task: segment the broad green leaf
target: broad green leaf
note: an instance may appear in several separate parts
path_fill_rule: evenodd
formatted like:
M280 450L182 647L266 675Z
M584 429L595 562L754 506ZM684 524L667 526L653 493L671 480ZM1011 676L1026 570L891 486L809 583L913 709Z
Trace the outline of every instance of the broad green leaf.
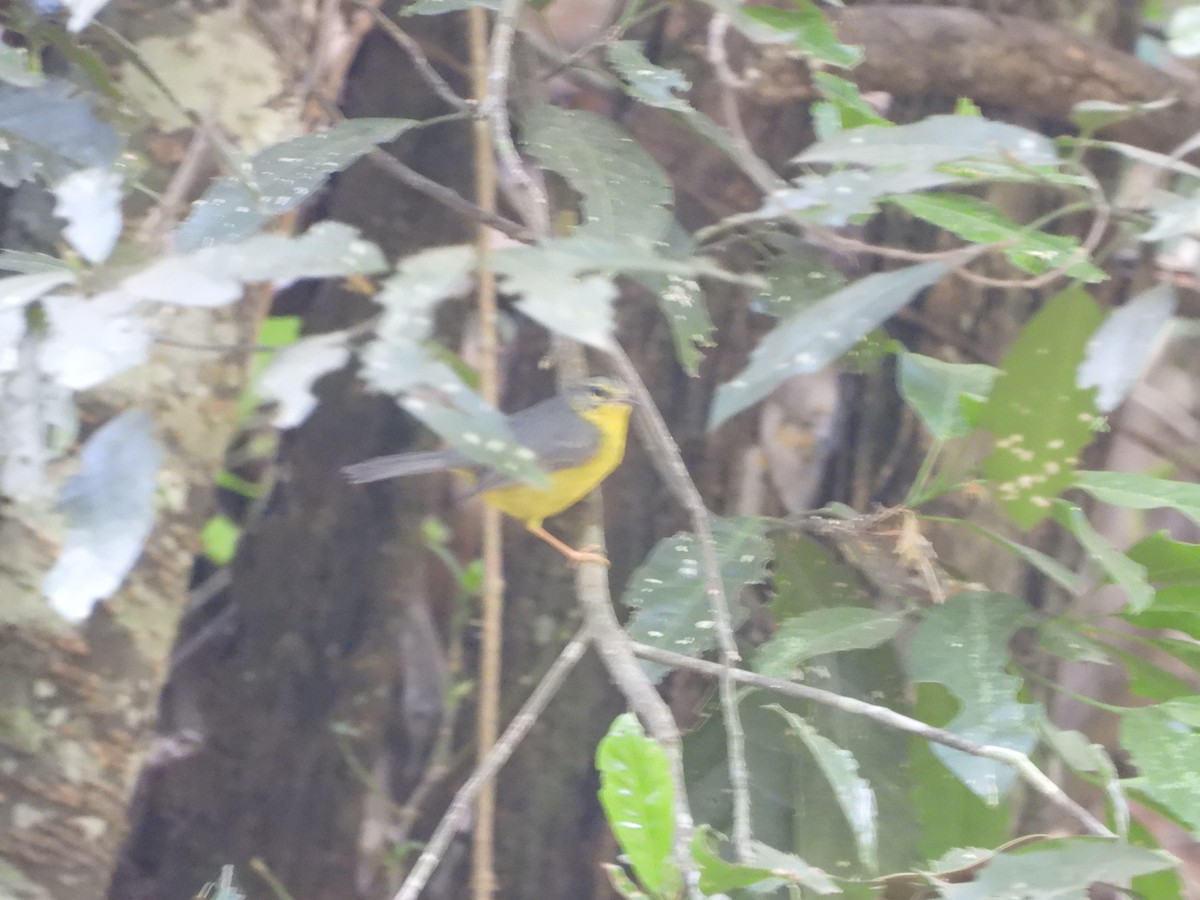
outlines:
M265 148L250 159L240 177L217 179L193 206L190 214L175 235L175 249L186 252L214 244L230 243L250 236L269 218L293 209L324 184L329 176L344 169L379 144L388 142L422 123L414 120L379 118L360 118L341 122L324 131L289 139Z
M1154 873L1136 877L1130 881L1131 896L1156 900L1190 900L1184 893L1184 887L1181 879L1182 867L1175 867ZM1159 849L1160 841L1159 836L1135 819L1131 824L1128 841L1136 846L1144 847L1153 850Z
M617 717L598 747L595 759L601 782L599 798L611 828L641 885L655 895L674 896L681 886L680 877L671 859L674 830L673 789L666 754L656 741L646 736L635 715L627 713Z
M818 251L810 244L799 242L780 246L780 255L773 259L762 275L765 284L756 294L753 300L755 307L779 318L786 319L803 311L811 305L845 286L847 280L828 260L827 255Z
M754 658L754 669L765 675L781 678L793 678L803 663L824 654L875 647L893 638L904 624L904 617L862 607L842 607L815 610L785 621L770 640L758 648Z
M1144 651L1131 652L1114 645L1105 645L1106 652L1115 660L1119 660L1124 667L1130 693L1136 696L1156 701L1167 701L1195 694L1194 686L1161 666L1144 658Z
M775 589L769 608L778 621L785 622L816 609L865 606L871 598L864 585L857 569L840 562L822 545L800 534L784 533L774 537L774 561L773 569Z
M904 353L899 356L898 374L900 392L935 438L944 441L969 434L973 429L962 411L961 398L965 395L983 400L987 397L998 372L994 367L980 364L956 364L913 353Z
M1082 510L1078 507L1059 500L1055 505L1054 516L1079 542L1088 555L1116 584L1127 592L1129 599L1129 612L1135 613L1144 611L1154 598L1154 590L1147 582L1145 568L1111 546L1106 539L1092 528Z
M168 256L123 281L122 289L141 298L189 306L213 307L227 304L241 296L242 284L265 281L344 276L351 274L380 272L387 268L386 260L375 245L360 238L356 230L340 222L326 221L315 225L303 234L294 238L277 235L258 235L236 244L204 248L189 254Z
M115 593L139 557L155 520L156 478L162 455L152 436L150 416L139 410L128 410L103 425L88 439L80 454L81 468L63 487L58 501L67 521L67 532L57 561L44 578L42 588L56 612L73 623L87 618L96 602Z
M1028 753L1035 743L1037 722L1044 716L1040 708L1017 701L1021 680L1005 672L1009 663L1008 642L1014 632L1028 623L1031 611L1020 599L1006 594L982 592L961 593L930 609L914 633L907 655L907 666L912 681L937 683L944 686L961 701L958 714L944 727L956 734L981 743L998 745ZM976 794L994 804L1006 793L1014 777L1012 769L997 762L974 757L937 745L933 751Z
M1139 775L1125 783L1129 788L1144 793L1190 829L1193 835L1200 835L1200 733L1165 709L1158 707L1138 707L1121 716L1121 747L1129 752Z
M836 120L837 131L869 125L888 127L892 124L864 99L857 85L848 79L833 74L829 72L816 71L812 75L814 82L825 99L824 103L814 106L813 116L819 115L816 109L828 106ZM832 133L819 135L823 138L831 136Z
M673 337L678 363L688 375L697 376L704 356L701 348L715 347L713 336L716 328L709 315L703 290L696 279L675 275L652 276L647 274L644 282L655 290L659 306L668 322Z
M1130 610L1123 614L1123 618L1135 625L1149 630L1168 629L1183 632L1200 641L1200 586L1193 584L1165 586L1157 591L1151 604L1144 610L1137 612Z
M673 202L673 189L665 172L627 133L608 119L591 112L544 105L533 110L523 121L523 145L539 163L563 176L582 197L581 233L612 239L640 239L647 242L659 241L666 234L673 220L668 208Z
M1061 616L1056 618L1037 621L1039 645L1045 652L1065 660L1090 662L1103 665L1111 664L1112 660L1102 647L1095 641L1081 633L1081 624Z
M1053 141L1039 133L1010 124L969 116L936 115L910 125L892 126L872 125L846 131L809 147L793 161L799 163L829 163L903 167L912 166L922 169L931 169L940 164L961 160L979 160L1031 166L1056 164L1058 157Z
M1080 451L1090 442L1098 425L1092 391L1076 387L1077 372L1088 341L1100 322L1101 314L1093 299L1081 288L1070 288L1053 297L1042 310L1027 323L1006 356L991 393L979 416L979 425L996 436L995 448L982 464L985 475L992 480L1003 508L1021 528L1032 528L1049 514L1054 497L1075 482L1075 467Z
M1200 523L1200 485L1159 478L1143 474L1101 471L1082 471L1075 474L1075 484L1102 502L1121 507L1135 509L1171 508Z
M869 783L859 776L859 765L852 754L820 734L804 719L777 705L772 708L783 717L788 726L789 733L800 740L811 754L832 789L839 806L853 833L860 861L867 871L877 871L877 811L874 793Z
M1189 585L1200 586L1200 545L1175 541L1166 530L1155 533L1141 540L1127 551L1126 555L1133 561L1145 567L1147 580L1156 585Z
M845 169L821 175L803 175L793 180L794 187L777 190L766 197L760 210L730 218L733 223L749 222L793 217L831 227L840 227L852 222L864 221L878 211L880 201L887 196L930 189L960 182L958 175L916 167L899 169Z
M795 9L780 9L766 6L746 7L741 11L747 18L785 34L790 43L805 55L813 59L843 68L851 68L861 61L864 53L860 47L839 43L830 23L812 0L793 0Z
M1190 5L1175 10L1169 21L1167 29L1168 47L1175 56L1187 58L1200 55L1200 6Z
M971 195L951 194L915 194L889 197L889 202L899 206L914 216L935 225L974 243L985 244L1003 244L1002 252L1016 267L1033 274L1038 274L1067 264L1079 248L1078 240L1068 235L1053 235L1020 225L1010 220L994 205ZM1106 280L1108 275L1085 259L1079 259L1065 271L1068 276L1091 282Z
M749 364L736 378L718 388L710 414L709 429L715 429L729 418L767 395L776 385L789 376L817 371L834 360L857 341L911 301L917 293L940 279L948 269L941 262L929 262L889 272L867 276L828 296L782 323L766 336L753 353Z
M1139 875L1172 867L1177 862L1167 853L1132 846L1121 841L1089 837L1072 837L1046 840L997 855L972 882L941 885L942 895L949 900L996 900L1003 897L1019 897L1023 900L1058 900L1062 898L1085 898L1087 886L1098 883L1120 883Z
M714 624L698 543L693 533L681 532L658 543L647 560L631 576L622 600L635 611L625 629L635 641L697 657L715 646ZM771 545L764 536L769 524L767 520L754 518L713 519L713 534L725 592L736 627L744 619L745 609L738 599L744 585L763 581L770 557ZM655 678L662 677L667 668L644 662L643 667Z
M55 183L76 169L89 167L106 168L115 162L123 141L113 127L95 117L89 96L66 79L50 78L37 87L17 87L10 84L0 84L0 185L14 187L23 180L39 177L48 183Z
M909 760L905 767L910 772L911 782L908 798L913 814L920 855L925 859L935 859L961 847L995 847L1007 839L1012 815L1010 801L1006 798L997 803L989 802L967 787L934 750L934 745L913 736L907 742ZM912 714L920 720L940 725L952 718L956 705L954 698L939 684L917 684L916 703ZM890 828L884 828L885 837Z
M1146 102L1120 103L1102 100L1089 100L1076 103L1071 111L1071 120L1083 131L1089 133L1123 121L1170 107L1177 102L1176 98L1168 97Z
M714 831L710 826L700 825L697 830L692 845L692 854L700 870L700 891L707 896L753 885L774 878L771 869L728 861L720 855L719 844L724 836Z
M794 885L819 895L840 894L841 890L831 877L824 871L809 864L795 854L782 852L762 842L754 842L751 863L768 869L785 884Z
M1110 413L1124 400L1162 342L1175 310L1174 288L1167 284L1161 284L1139 294L1110 313L1088 342L1085 358L1078 372L1079 387L1097 387L1096 404L1100 412Z

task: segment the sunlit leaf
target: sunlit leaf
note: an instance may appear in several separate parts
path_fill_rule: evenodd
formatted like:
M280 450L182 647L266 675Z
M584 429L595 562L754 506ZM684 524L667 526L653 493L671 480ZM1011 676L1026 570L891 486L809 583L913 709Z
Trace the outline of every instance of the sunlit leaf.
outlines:
M1038 707L1019 702L1016 697L1022 681L1006 672L1009 663L1008 642L1014 632L1028 622L1030 611L1026 604L1016 597L998 593L975 592L959 594L928 610L923 621L918 625L908 649L907 665L912 681L939 683L960 700L959 712L944 728L978 743L1000 745L1028 753L1036 742L1036 724L1043 714ZM937 744L933 751L974 792L993 804L1006 793L1014 777L1012 769L997 762L970 756Z
M42 301L49 332L39 347L38 359L41 369L72 390L82 390L95 386L117 374L142 363L147 359L152 340L146 320L134 312L137 299L118 290L88 298L69 295L47 297Z
M709 427L715 429L729 418L767 395L777 384L792 375L816 371L834 360L858 340L911 301L917 293L940 279L948 269L941 262L929 262L889 272L867 276L830 295L780 324L763 339L752 355L749 365L734 379L718 387L710 414Z
M787 722L790 733L801 741L812 755L821 771L833 790L839 806L853 833L860 862L869 871L877 870L877 811L874 793L870 785L859 774L858 764L852 754L820 734L802 718L789 712L780 706L773 707Z
M690 533L682 532L658 542L647 560L630 577L623 599L635 612L627 627L628 634L636 641L696 657L715 646L714 622L697 539ZM744 617L746 611L738 599L742 586L762 581L770 555L770 545L764 536L769 523L752 517L713 520L713 534L725 592L736 627ZM660 678L667 670L664 666L642 663L652 677Z
M345 366L350 357L349 336L345 331L302 338L276 352L256 383L255 390L262 399L278 403L278 408L272 418L272 424L281 428L292 428L302 423L316 406L318 399L313 392L313 385L322 376Z
M356 230L340 222L326 221L315 225L303 234L294 238L277 235L257 235L237 244L209 247L184 255L168 256L122 282L123 289L141 298L190 306L222 306L240 297L243 284L254 282L340 276L383 271L388 265L375 245L360 238Z
M964 415L961 403L963 397L968 396L982 400L987 397L998 372L994 367L980 364L959 364L946 362L918 354L904 353L899 356L898 375L900 392L934 437L941 442L969 434L973 428Z
M1088 342L1102 318L1097 305L1082 288L1070 288L1054 297L1027 323L1006 356L987 403L981 408L978 424L997 438L993 451L983 462L983 472L992 480L1003 509L1023 528L1031 528L1048 515L1054 497L1074 482L1078 454L1090 442L1098 424L1092 390L1076 386L1077 372Z
M17 309L61 286L76 281L75 273L65 269L46 269L48 270L0 278L0 312Z
M1137 295L1111 312L1087 344L1086 356L1078 371L1079 387L1097 387L1096 404L1100 412L1110 413L1124 400L1162 342L1175 310L1174 290L1167 284L1160 284Z
M88 262L99 263L106 259L114 247L122 229L122 210L121 176L112 170L96 168L76 170L57 183L52 190L57 199L54 214L67 222L62 234L75 250Z
M656 741L646 736L635 715L626 712L616 718L597 748L596 764L601 780L599 798L611 828L639 882L654 895L674 896L682 881L671 858L674 830L673 789L666 754Z
M764 6L745 7L741 14L756 22L783 33L790 43L805 55L813 59L843 68L852 68L863 58L862 48L839 42L830 23L812 0L793 0L795 8L782 9Z
M114 594L139 556L155 520L155 485L161 454L151 435L149 416L137 409L118 415L95 432L80 451L81 469L63 486L59 504L68 522L67 533L58 559L45 577L42 586L53 608L69 621L80 621L89 615L95 602Z
M754 659L754 669L771 677L790 678L805 661L824 654L875 647L889 640L898 633L904 622L903 616L861 607L848 606L812 610L795 618L784 621L774 636L757 650Z
M233 559L241 536L241 528L226 515L217 515L208 520L201 531L201 544L204 554L217 565L225 565Z

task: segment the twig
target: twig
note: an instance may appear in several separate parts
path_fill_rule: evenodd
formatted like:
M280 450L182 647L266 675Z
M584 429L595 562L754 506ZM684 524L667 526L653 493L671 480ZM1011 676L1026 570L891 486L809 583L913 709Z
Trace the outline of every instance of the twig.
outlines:
M458 791L408 876L392 900L416 900L452 841L456 832L462 828L469 815L473 799L482 786L490 781L509 758L540 716L585 652L589 637L586 625L572 637L495 744Z
M138 230L138 241L149 242L155 235L164 233L174 220L176 209L181 205L201 174L201 167L207 158L210 147L210 133L208 128L203 125L196 127L183 158L155 206L144 218Z
M584 564L577 569L576 586L587 628L609 675L632 709L643 719L650 734L662 747L667 757L674 790L674 858L692 897L699 898L699 873L691 852L694 824L687 797L682 761L681 736L674 716L633 654L632 643L616 618L609 590L607 569L597 564ZM594 493L589 501L594 512L599 506L599 493ZM593 525L591 530L599 532L599 525Z
M482 505L483 584L481 594L481 636L476 744L478 759L484 758L496 741L499 720L504 589L502 534L499 511L489 504ZM499 402L497 289L494 269L490 266L492 235L481 223L476 229L476 240L481 390L482 397L495 408ZM472 861L472 889L475 900L489 900L495 892L494 854L495 794L493 782L482 786L476 808ZM472 123L476 201L483 212L496 213L496 172L492 141L486 120L477 116ZM468 23L472 90L476 103L482 103L487 97L487 13L482 7L472 6L468 11Z
M679 450L633 363L619 346L610 355L619 373L638 397L640 405L637 421L640 433L664 480L690 515L699 545L708 601L713 616L723 675L719 679L719 693L725 725L733 804L733 842L740 859L749 859L752 854L752 842L748 775L745 762L745 740L737 705L736 689L731 674L740 658L732 628L732 619L722 579L708 510L686 467Z
M382 11L365 0L352 0L356 5L370 13L378 24L389 37L407 53L419 73L435 94L454 108L464 111L474 109L476 104L460 96L446 80L440 75L429 61L419 43L404 31ZM483 96L479 91L479 87L475 84L476 102Z
M805 685L768 677L742 669L732 670L732 678L738 682L788 696L813 702L873 721L885 727L910 734L974 756L994 760L1010 767L1035 791L1078 822L1090 834L1111 837L1117 836L1082 806L1072 799L1024 754L1010 748L978 743L904 715L888 708ZM633 651L640 658L673 667L719 677L730 671L719 664L641 644L634 644Z
M517 22L523 5L523 0L504 0L494 24L490 54L491 66L488 75L488 93L482 105L482 112L491 124L492 138L500 164L506 175L505 188L510 198L522 213L523 220L539 239L550 236L550 220L548 199L523 164L513 141L507 107L507 88Z

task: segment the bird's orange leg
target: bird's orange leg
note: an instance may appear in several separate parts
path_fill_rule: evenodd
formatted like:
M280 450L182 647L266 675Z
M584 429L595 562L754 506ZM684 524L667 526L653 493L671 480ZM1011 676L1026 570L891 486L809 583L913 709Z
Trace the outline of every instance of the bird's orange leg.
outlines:
M573 548L548 532L539 524L527 523L526 526L528 530L561 552L570 562L574 566L584 562L597 563L606 566L610 565L609 560L602 554L586 550L580 550Z

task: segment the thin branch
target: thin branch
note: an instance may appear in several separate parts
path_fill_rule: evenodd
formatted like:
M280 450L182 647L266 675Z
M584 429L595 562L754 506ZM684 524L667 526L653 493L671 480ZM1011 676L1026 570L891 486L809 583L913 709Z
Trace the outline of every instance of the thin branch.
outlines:
M531 729L586 650L589 638L586 625L572 637L495 744L456 794L410 873L392 900L416 900L457 833L463 828L469 816L472 802L479 790L495 776Z
M1011 748L977 743L884 707L809 686L768 677L742 669L733 670L732 677L738 682L787 696L810 701L873 721L884 727L910 734L970 755L993 760L1010 767L1035 791L1079 823L1087 833L1108 837L1117 836L1082 806L1072 799L1024 754ZM640 658L673 667L719 677L729 671L722 665L641 644L635 644L632 651Z
M748 860L752 853L752 841L748 775L745 760L745 739L737 704L736 688L731 674L740 658L733 633L732 620L718 561L709 512L687 469L679 450L635 366L621 347L609 354L620 374L637 396L640 406L636 420L640 434L664 480L690 515L699 545L708 602L713 616L723 675L719 679L719 693L725 725L733 804L733 843L739 859Z
M421 76L434 93L448 104L461 111L473 110L481 96L476 85L476 104L460 96L446 80L436 71L418 42L404 31L380 9L365 0L352 0L356 5L370 13L381 28L393 41L405 51Z
M499 720L504 589L502 533L499 510L488 504L482 505L483 561L479 679L476 745L481 760L495 743ZM499 402L497 290L495 272L491 266L492 234L482 223L476 228L476 240L481 390L483 398L495 408ZM475 900L489 900L495 893L494 855L495 787L490 782L481 789L476 809L472 861L472 889ZM496 170L491 137L485 120L477 116L472 123L476 201L485 213L496 213ZM468 11L468 23L472 89L476 103L484 102L488 89L487 66L487 12L474 5Z
M512 220L484 210L443 185L413 170L385 151L377 148L367 153L367 158L398 180L468 219L485 224L518 241L529 242L533 236L530 231Z

